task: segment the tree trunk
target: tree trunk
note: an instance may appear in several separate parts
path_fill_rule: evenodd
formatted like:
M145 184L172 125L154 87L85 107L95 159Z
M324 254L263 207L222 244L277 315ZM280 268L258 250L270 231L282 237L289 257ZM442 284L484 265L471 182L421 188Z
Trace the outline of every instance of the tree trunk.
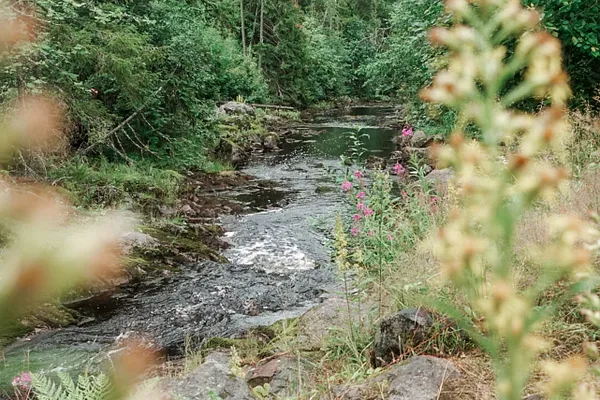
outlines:
M240 0L240 8L241 28L242 40L243 50L243 54L245 58L247 56L246 37L245 27L244 6L244 0Z
M261 0L260 7L260 22L259 35L259 39L261 46L264 44L264 0ZM262 46L259 52L259 61L258 59L259 70L262 66Z

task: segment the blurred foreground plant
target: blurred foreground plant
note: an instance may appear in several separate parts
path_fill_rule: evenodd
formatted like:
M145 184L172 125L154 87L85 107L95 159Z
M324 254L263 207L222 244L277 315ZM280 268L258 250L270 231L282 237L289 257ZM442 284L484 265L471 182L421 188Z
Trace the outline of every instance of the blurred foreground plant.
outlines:
M4 335L12 323L32 308L57 297L67 289L116 273L119 265L120 238L127 225L125 219L117 215L110 215L91 223L83 224L72 220L73 211L57 196L40 185L18 184L7 177L0 179L0 218L1 228L8 239L1 253L0 262L0 336ZM61 132L60 111L51 100L43 97L28 97L23 95L15 111L0 128L0 162L7 162L14 153L25 147L29 148L46 145ZM129 344L119 359L114 360L115 370L110 379L112 391L98 398L115 400L126 398L138 377L149 365L152 356L145 349L135 344ZM0 46L2 51L8 51L34 38L29 20L22 18L19 13L7 14L3 12L0 16ZM36 389L30 374L26 372L13 380L17 399L30 399Z
M569 176L565 168L543 158L552 151L560 156L569 133L565 117L565 105L570 93L566 75L562 69L561 46L556 38L538 29L539 17L535 11L523 8L518 0L447 0L446 5L456 22L452 29L436 28L431 33L432 43L446 47L453 53L448 69L439 73L431 86L422 92L423 99L457 110L466 122L473 123L481 132L482 142L466 141L460 126L452 135L449 146L437 149L436 154L441 163L454 167L457 173L457 184L461 194L460 205L450 213L449 221L433 240L446 277L467 296L471 316L483 321L480 329L470 328L471 334L492 357L497 377L497 394L501 400L521 400L538 353L547 345L536 333L542 322L555 312L558 304L535 307L541 295L558 281L570 282L570 296L590 283L590 252L585 243L594 239L596 232L578 218L563 215L549 220L550 245L536 252L540 273L533 284L524 288L516 288L513 244L517 222L537 201L550 199ZM575 357L565 362L545 365L550 378L544 390L551 399L563 399L586 372L586 361L581 357ZM513 105L530 98L541 99L546 106L537 116L520 112ZM504 42L517 39L514 53L510 54ZM458 317L462 314L447 307L447 311ZM498 162L499 156L505 156L508 163ZM512 153L504 154L507 148L515 149Z

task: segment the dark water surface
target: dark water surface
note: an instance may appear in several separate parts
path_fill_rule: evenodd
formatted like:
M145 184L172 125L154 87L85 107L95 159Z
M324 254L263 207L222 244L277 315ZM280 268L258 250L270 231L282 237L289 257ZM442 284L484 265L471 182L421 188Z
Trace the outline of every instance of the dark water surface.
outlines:
M213 336L233 336L241 334L250 327L270 325L279 320L298 316L315 304L324 293L337 290L337 281L330 262L330 250L326 241L336 212L341 206L341 198L334 178L340 167L339 157L348 149L348 132L363 125L361 132L370 135L363 143L371 154L386 158L395 149L391 139L396 133L396 129L376 127L380 125L389 126L396 110L388 107L358 107L314 116L311 120L293 128L294 133L283 137L280 152L256 156L243 172L272 182L268 187L251 187L223 192L223 196L241 203L254 212L241 216L228 216L219 218L231 247L223 253L230 262L226 264L207 262L182 264L180 273L153 279L127 288L99 304L79 305L80 311L90 316L78 325L37 335L9 347L0 361L0 378L5 385L19 372L25 370L40 370L81 369L93 359L92 363L106 358L115 343L127 337L141 337L172 355L180 354L186 335L200 340Z

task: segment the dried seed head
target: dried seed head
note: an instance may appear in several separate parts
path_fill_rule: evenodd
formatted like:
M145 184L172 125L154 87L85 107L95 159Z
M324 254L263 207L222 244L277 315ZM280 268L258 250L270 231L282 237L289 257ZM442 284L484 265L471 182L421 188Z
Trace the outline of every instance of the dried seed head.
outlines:
M566 391L580 379L585 374L588 365L585 359L580 356L575 356L562 363L552 361L548 361L542 364L543 369L550 379L544 386L544 391L551 397L558 395Z
M462 133L456 132L451 135L450 140L450 144L455 150L459 150L464 143L464 137Z
M17 143L22 146L35 146L46 145L50 139L54 138L60 133L61 121L62 117L60 111L54 102L47 98L41 97L30 97L21 102L20 106L11 118L9 128L12 136Z
M436 46L449 46L449 43L453 43L455 45L453 36L448 28L435 27L430 31L429 35L429 39L432 44ZM450 46L453 47L455 46Z
M467 15L470 10L470 6L467 0L446 0L445 5L446 10L450 13L452 13L460 17Z
M5 51L22 42L32 41L35 37L31 22L28 18L21 16L21 17L9 19L5 18L0 20L0 51Z
M527 156L519 153L515 153L517 154L514 154L510 157L508 165L510 169L516 172L523 170L529 163L531 159Z

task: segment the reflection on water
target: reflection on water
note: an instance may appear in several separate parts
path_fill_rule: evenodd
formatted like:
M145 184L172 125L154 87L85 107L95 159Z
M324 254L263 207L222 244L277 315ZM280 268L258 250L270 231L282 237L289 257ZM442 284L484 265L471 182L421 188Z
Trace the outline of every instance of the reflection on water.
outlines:
M347 153L348 149L352 144L352 131L368 135L368 137L360 138L361 146L369 154L377 155L379 157L388 158L395 149L392 139L396 135L397 131L393 129L372 127L361 128L358 126L353 127L335 126L315 126L316 135L311 135L309 139L303 134L295 134L287 136L281 144L281 150L280 157L284 158L290 155L300 155L308 157L320 157L328 159L336 159Z

